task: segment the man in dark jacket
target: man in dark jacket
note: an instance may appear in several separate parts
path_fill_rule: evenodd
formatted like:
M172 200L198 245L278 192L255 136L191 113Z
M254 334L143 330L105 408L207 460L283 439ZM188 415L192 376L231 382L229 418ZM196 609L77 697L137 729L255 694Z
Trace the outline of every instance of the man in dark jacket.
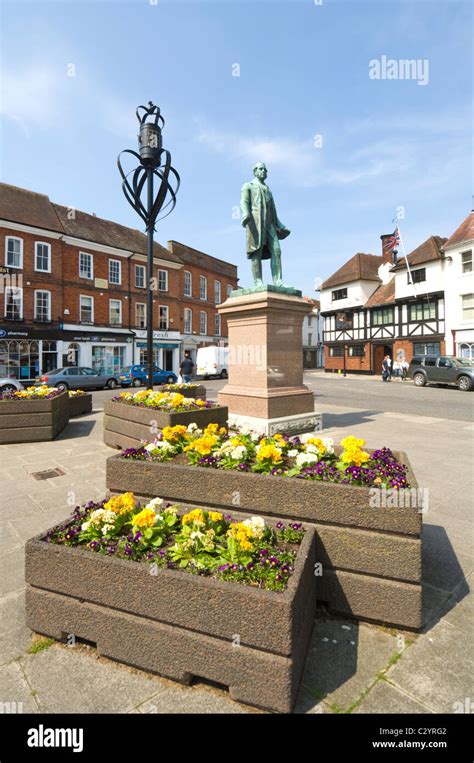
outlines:
M192 380L193 368L194 370L194 364L191 358L189 350L186 350L182 361L180 365L179 372L182 377L183 383L190 383Z

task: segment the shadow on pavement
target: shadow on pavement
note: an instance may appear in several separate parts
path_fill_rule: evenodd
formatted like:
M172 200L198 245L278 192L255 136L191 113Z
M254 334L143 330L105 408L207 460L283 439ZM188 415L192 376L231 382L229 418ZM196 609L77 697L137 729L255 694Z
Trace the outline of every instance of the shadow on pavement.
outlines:
M356 426L363 423L373 421L373 417L380 414L380 411L358 411L354 412L344 413L339 414L331 413L323 413L323 429L336 428L340 428Z
M82 420L77 419L73 420L70 420L61 434L55 440L64 440L73 439L79 437L86 437L90 434L96 423L96 420Z
M465 576L445 529L441 526L424 524L422 534L422 574L423 596L423 633L429 630L468 594L470 590Z

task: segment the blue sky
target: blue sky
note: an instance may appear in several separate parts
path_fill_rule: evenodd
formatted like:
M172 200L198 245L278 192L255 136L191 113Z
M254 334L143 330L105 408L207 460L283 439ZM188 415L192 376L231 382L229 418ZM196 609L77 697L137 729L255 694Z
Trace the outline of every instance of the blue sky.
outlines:
M470 3L456 0L376 0L372 2L329 0L263 0L250 2L157 0L133 0L129 2L68 0L36 3L3 2L2 65L2 180L49 195L52 200L141 229L141 222L122 196L116 162L119 150L136 147L135 106L151 99L160 105L166 120L164 141L183 180L175 210L159 227L156 238L165 244L170 237L237 264L242 285L250 285L244 231L235 216L242 183L252 178L251 168L258 159L266 162L279 216L293 233L283 243L284 280L312 295L314 279L328 276L357 251L380 254L380 234L392 231L396 207L405 207L401 228L407 252L432 234L449 236L471 209L471 78L472 35ZM369 79L369 61L382 58L428 60L429 83L420 86L416 80ZM240 76L233 76L234 64L240 65Z

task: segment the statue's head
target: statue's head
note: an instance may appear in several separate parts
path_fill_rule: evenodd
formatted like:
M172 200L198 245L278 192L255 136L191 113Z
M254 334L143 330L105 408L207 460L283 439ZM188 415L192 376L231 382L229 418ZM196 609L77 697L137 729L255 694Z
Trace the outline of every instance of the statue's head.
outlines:
M258 178L261 180L265 180L268 174L267 169L265 163L261 162L258 162L253 168L253 174Z

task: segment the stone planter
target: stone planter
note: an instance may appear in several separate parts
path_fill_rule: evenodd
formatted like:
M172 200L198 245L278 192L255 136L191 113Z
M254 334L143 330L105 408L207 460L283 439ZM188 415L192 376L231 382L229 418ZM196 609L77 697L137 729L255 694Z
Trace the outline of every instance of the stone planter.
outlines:
M90 413L92 412L92 394L86 394L82 396L69 397L70 418Z
M14 401L0 402L0 444L22 443L53 440L64 428L69 420L69 400L67 392L53 398L32 400L23 399Z
M193 390L186 389L176 390L170 390L173 391L178 392L187 398L193 398L206 400L206 387L200 384ZM161 391L165 392L170 391L166 389L167 385L160 385L157 389Z
M96 643L98 654L188 684L196 676L228 685L232 699L270 710L290 713L295 699L310 639L315 609L315 539L313 529L309 526L298 551L294 569L286 591L280 593L198 576L180 571L157 568L152 575L148 564L111 558L80 548L72 548L46 543L44 534L30 540L26 543L26 624L35 631L63 641L69 633Z
M104 442L109 446L122 449L134 447L139 447L142 443L151 441L158 432L166 426L187 425L194 422L201 428L205 428L209 423L217 423L222 427L227 427L228 409L222 405L211 409L205 409L182 412L164 412L147 408L138 407L111 401L106 401L104 405Z
M397 508L372 508L374 495L380 495L383 507L383 493L369 488L202 468L170 462L156 463L125 460L118 455L108 459L106 485L112 493L129 490L138 495L154 497L159 496L168 500L242 511L312 523L316 529L317 559L323 566L323 574L318 583L318 600L325 603L335 612L361 619L396 625L416 630L422 626L421 573L421 538L422 516L417 507ZM416 490L417 484L405 453L399 452L394 455L408 466L408 481Z

